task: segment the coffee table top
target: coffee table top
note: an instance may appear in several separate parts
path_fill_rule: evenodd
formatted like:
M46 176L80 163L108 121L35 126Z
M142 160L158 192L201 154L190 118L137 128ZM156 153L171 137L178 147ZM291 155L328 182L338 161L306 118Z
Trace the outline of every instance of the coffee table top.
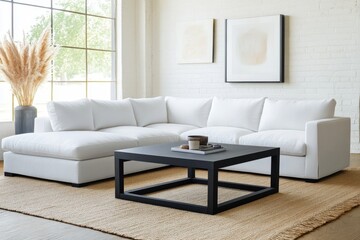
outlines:
M222 152L205 155L177 152L171 151L171 147L178 146L187 142L172 142L174 143L169 143L146 146L124 149L115 151L115 157L116 159L141 161L168 164L176 166L192 167L192 166L196 165L196 167L206 167L212 166L219 167L223 167L271 156L279 155L280 148L270 147L264 147L244 145L222 144L221 145L226 148L226 151Z

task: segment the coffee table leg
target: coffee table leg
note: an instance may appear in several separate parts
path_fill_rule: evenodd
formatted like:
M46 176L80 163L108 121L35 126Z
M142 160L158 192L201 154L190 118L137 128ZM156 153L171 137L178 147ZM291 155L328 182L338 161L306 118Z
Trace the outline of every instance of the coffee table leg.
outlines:
M195 169L193 168L188 168L188 178L195 178Z
M120 198L120 194L124 193L124 161L120 159L115 159L115 196L116 198Z
M218 196L218 169L217 169L212 168L208 169L208 213L211 214L216 214L217 207L218 203L217 204Z
M279 155L273 155L275 156L271 156L271 187L275 189L277 193L279 190Z

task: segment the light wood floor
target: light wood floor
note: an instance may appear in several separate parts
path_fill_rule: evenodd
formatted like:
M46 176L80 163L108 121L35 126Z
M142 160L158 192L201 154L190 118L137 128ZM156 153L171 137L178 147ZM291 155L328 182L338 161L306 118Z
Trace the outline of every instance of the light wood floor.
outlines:
M6 211L0 209L0 239L3 240L24 239L33 240L42 239L63 240L67 239L88 240L113 240L126 239L119 237L92 230L58 222L30 216L18 213ZM302 240L336 240L340 239L345 240L360 240L360 209L359 207L342 216L338 219L300 238ZM350 166L355 167L360 167L360 154L352 154ZM3 172L3 162L0 160L0 172Z

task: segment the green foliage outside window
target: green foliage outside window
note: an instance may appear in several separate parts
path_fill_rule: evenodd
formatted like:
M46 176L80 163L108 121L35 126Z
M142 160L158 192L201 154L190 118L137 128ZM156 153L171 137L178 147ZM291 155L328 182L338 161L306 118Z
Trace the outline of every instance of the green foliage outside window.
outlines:
M59 101L78 99L86 97L100 99L116 99L115 58L115 0L18 0L8 1L0 0L0 38L10 29L16 41L21 41L23 31L27 40L32 42L38 39L42 31L48 26L52 25L53 43L61 47L54 61L52 73L48 78L49 81L41 85L35 98L34 103L38 110L38 116L47 116L46 103L52 100ZM0 74L0 121L11 121L13 117L13 107L18 105L16 99L12 96L9 84L4 82Z
M91 48L88 51L88 69L90 62L92 69L87 70L91 73L101 73L99 77L92 77L92 81L102 81L111 80L111 54L110 50L114 50L112 36L113 32L114 20L107 18L96 16L86 16L83 14L53 10L53 26L54 44L61 46L60 50L54 62L54 80L59 81L65 81L69 80L82 81L86 80L85 71L86 73L86 48ZM88 14L97 14L107 17L112 17L112 5L111 1L88 1ZM27 39L33 41L38 38L43 29L51 24L51 18L48 16L42 16L37 19L37 23L31 27L31 31L27 33ZM56 2L56 8L82 12L85 10L80 1L72 0L61 0ZM109 50L105 52L95 50ZM106 79L102 79L104 75Z

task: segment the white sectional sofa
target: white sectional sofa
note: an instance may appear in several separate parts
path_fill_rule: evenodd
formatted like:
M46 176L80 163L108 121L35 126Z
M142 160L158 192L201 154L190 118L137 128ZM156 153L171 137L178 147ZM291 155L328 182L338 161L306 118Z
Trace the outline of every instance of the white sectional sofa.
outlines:
M251 145L280 147L280 175L315 181L341 170L349 165L350 151L350 118L334 117L335 101L331 99L327 100L277 100L265 98L249 99L193 99L169 97L155 97L157 98L129 99L115 101L83 100L68 102L49 102L48 107L49 118L37 118L35 122L35 133L22 134L2 139L2 148L7 151L4 154L4 171L6 176L23 175L70 183L74 186L81 186L93 181L114 177L114 150L167 142L175 142L186 139L188 135L207 135L210 142ZM269 174L271 162L261 159L253 162L228 167L227 170ZM163 165L128 161L124 167L127 174L160 167Z

